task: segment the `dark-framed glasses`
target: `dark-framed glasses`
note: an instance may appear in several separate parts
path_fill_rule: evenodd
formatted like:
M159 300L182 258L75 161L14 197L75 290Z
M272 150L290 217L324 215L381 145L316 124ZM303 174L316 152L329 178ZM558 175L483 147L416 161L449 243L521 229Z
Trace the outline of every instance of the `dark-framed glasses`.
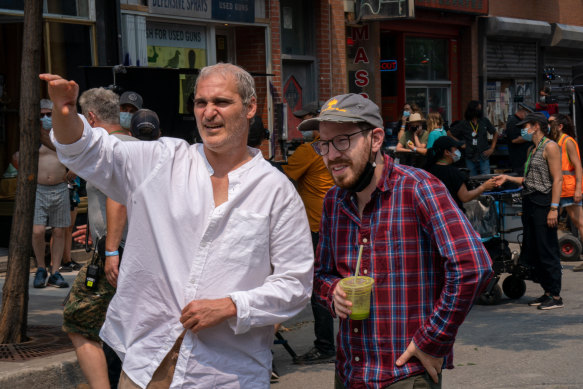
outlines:
M46 116L47 117L49 117L49 119L52 115L52 113L50 112L46 113L41 113L40 116L41 119Z
M323 156L327 155L329 151L330 143L339 151L344 151L350 149L350 138L355 135L359 134L363 132L372 130L374 128L368 128L351 134L341 135L336 136L329 140L319 140L312 143L312 146L314 150L318 155Z

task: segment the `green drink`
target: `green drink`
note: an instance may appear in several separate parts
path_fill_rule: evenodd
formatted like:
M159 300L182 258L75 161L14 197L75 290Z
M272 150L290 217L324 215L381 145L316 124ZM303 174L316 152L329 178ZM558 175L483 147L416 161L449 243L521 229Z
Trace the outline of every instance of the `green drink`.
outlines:
M356 277L352 276L341 280L340 283L341 288L346 292L348 300L352 302L350 319L355 320L362 320L369 317L370 309L371 292L374 282L373 278L365 276L360 276Z

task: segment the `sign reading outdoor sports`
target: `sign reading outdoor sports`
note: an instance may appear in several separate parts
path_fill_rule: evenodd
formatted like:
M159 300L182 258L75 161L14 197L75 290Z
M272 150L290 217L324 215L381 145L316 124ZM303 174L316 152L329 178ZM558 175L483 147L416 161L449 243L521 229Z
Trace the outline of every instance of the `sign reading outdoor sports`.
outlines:
M415 0L415 5L419 7L439 9L452 11L460 13L465 13L481 15L488 15L488 0Z

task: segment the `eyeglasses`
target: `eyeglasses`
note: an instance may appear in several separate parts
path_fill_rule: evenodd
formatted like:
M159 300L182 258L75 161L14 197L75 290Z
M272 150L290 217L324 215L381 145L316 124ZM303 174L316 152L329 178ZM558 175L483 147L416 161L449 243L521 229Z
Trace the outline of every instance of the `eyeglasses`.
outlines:
M49 119L52 115L52 113L50 112L46 113L41 113L40 116L41 119L46 116L47 117L49 117Z
M372 128L368 128L351 134L345 135L339 135L334 137L330 140L321 140L313 142L312 146L314 150L318 155L323 156L327 155L329 151L329 147L330 143L339 151L344 151L350 149L350 138L355 135L359 134L363 132L372 130Z

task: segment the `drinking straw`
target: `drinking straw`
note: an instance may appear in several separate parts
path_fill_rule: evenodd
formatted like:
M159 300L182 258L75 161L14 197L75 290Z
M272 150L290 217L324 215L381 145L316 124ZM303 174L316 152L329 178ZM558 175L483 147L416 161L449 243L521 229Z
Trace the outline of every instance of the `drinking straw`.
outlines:
M362 245L360 245L359 251L356 268L355 273L355 277L358 277L361 260L364 246Z

